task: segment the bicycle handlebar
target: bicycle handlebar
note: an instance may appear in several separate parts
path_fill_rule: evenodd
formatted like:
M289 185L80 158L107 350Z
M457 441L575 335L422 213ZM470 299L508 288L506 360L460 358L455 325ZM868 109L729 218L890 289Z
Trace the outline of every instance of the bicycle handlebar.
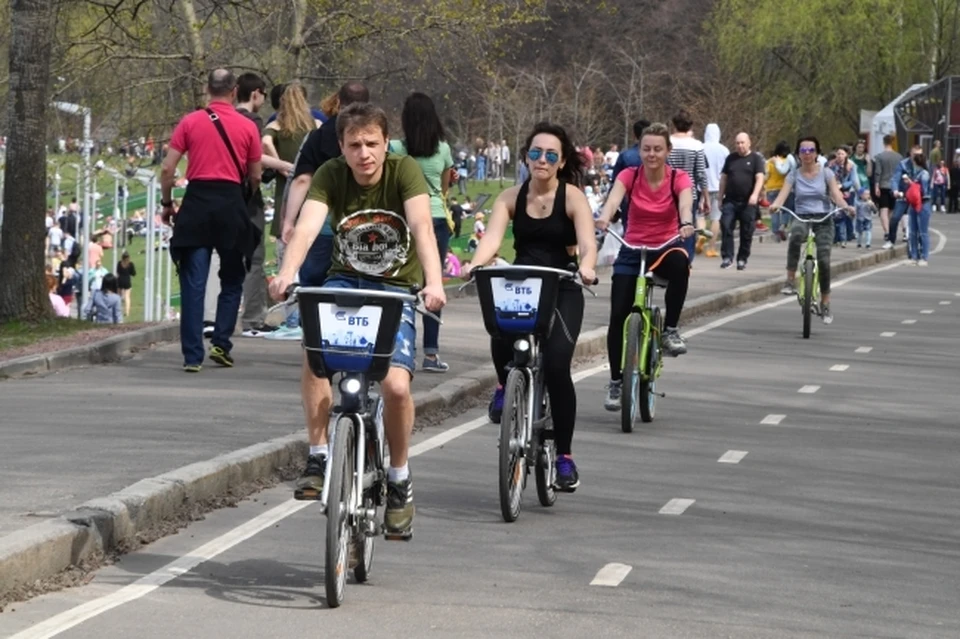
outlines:
M265 314L268 315L282 308L294 305L297 301L299 291L301 287L298 285L290 285L285 292L285 300L269 308ZM414 307L414 311L426 317L429 317L442 324L441 318L423 307L423 301L419 294L422 291L418 285L414 285L410 290L408 295L417 298L417 303ZM342 292L349 294L352 292L360 294L365 293L382 293L382 291L365 291L362 289L342 289Z
M544 272L555 273L563 279L569 280L581 287L595 297L598 295L588 287L599 284L599 278L595 278L594 281L588 284L583 282L580 278L578 267L571 263L567 269L561 269L550 267L516 265L490 266L478 267L470 271L468 280L457 289L461 291L472 284L475 284L474 273L482 270L493 269L539 271Z
M608 228L606 232L628 249L635 250L645 250L649 252L657 252L664 249L682 239L679 233L658 247L638 246L631 245L622 237ZM701 229L696 229L694 234L709 238L713 236L712 232Z
M834 216L838 212L847 210L844 208L836 208L827 213L822 217L817 218L811 217L802 217L793 211L785 207L778 207L778 211L786 212L796 219L798 222L805 223L820 223L825 222Z

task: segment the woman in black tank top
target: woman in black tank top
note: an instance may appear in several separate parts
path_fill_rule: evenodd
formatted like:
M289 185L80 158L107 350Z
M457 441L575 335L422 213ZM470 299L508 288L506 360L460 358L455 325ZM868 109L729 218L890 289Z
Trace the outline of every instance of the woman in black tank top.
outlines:
M535 126L522 151L531 175L523 185L507 189L495 201L484 236L475 252L473 266L484 266L494 259L512 218L517 265L542 266L563 269L578 262L582 282L594 282L597 255L592 212L585 196L577 187L583 178L579 155L563 128L543 122ZM550 396L558 458L556 488L572 493L580 483L571 454L572 437L576 418L576 397L570 369L583 318L584 300L582 292L576 284L567 281L561 285L557 302L554 328L542 344L545 382ZM502 411L506 368L513 356L512 340L491 340L491 352L500 383L490 404L490 420L498 424ZM469 275L469 266L463 276Z

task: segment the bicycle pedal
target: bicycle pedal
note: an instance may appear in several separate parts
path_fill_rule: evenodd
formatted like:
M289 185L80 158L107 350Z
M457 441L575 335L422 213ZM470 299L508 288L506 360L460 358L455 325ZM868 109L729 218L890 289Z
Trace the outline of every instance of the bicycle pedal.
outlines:
M413 536L413 530L412 528L407 531L403 532L385 532L384 535L385 540L390 541L410 541Z
M294 495L294 499L298 501L320 501L322 497L322 491L317 491L313 489L296 489Z

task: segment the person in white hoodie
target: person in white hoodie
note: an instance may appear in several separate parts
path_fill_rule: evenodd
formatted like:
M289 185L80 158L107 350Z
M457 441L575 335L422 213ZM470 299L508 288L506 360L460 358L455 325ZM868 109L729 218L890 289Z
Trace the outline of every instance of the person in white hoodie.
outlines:
M709 240L704 255L710 258L720 257L716 245L716 238L720 236L720 228L721 208L718 195L721 171L727 157L730 153L728 148L720 143L721 131L717 123L710 123L706 126L703 146L707 164L707 180L710 208L710 217L712 236Z

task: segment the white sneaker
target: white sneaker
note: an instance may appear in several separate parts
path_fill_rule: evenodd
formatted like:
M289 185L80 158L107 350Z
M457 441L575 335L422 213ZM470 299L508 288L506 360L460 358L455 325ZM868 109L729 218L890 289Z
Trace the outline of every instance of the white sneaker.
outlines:
M928 265L928 261L922 259L917 262L917 264L918 266L923 267L927 267Z
M888 241L884 243L882 248L886 250L889 249L893 248L893 244L890 242Z
M913 265L914 266L918 265L918 261L914 259L909 259L908 262L909 265Z
M302 341L302 329L299 327L293 328L289 328L285 326L281 326L280 328L263 336L263 339L269 340L292 341Z

